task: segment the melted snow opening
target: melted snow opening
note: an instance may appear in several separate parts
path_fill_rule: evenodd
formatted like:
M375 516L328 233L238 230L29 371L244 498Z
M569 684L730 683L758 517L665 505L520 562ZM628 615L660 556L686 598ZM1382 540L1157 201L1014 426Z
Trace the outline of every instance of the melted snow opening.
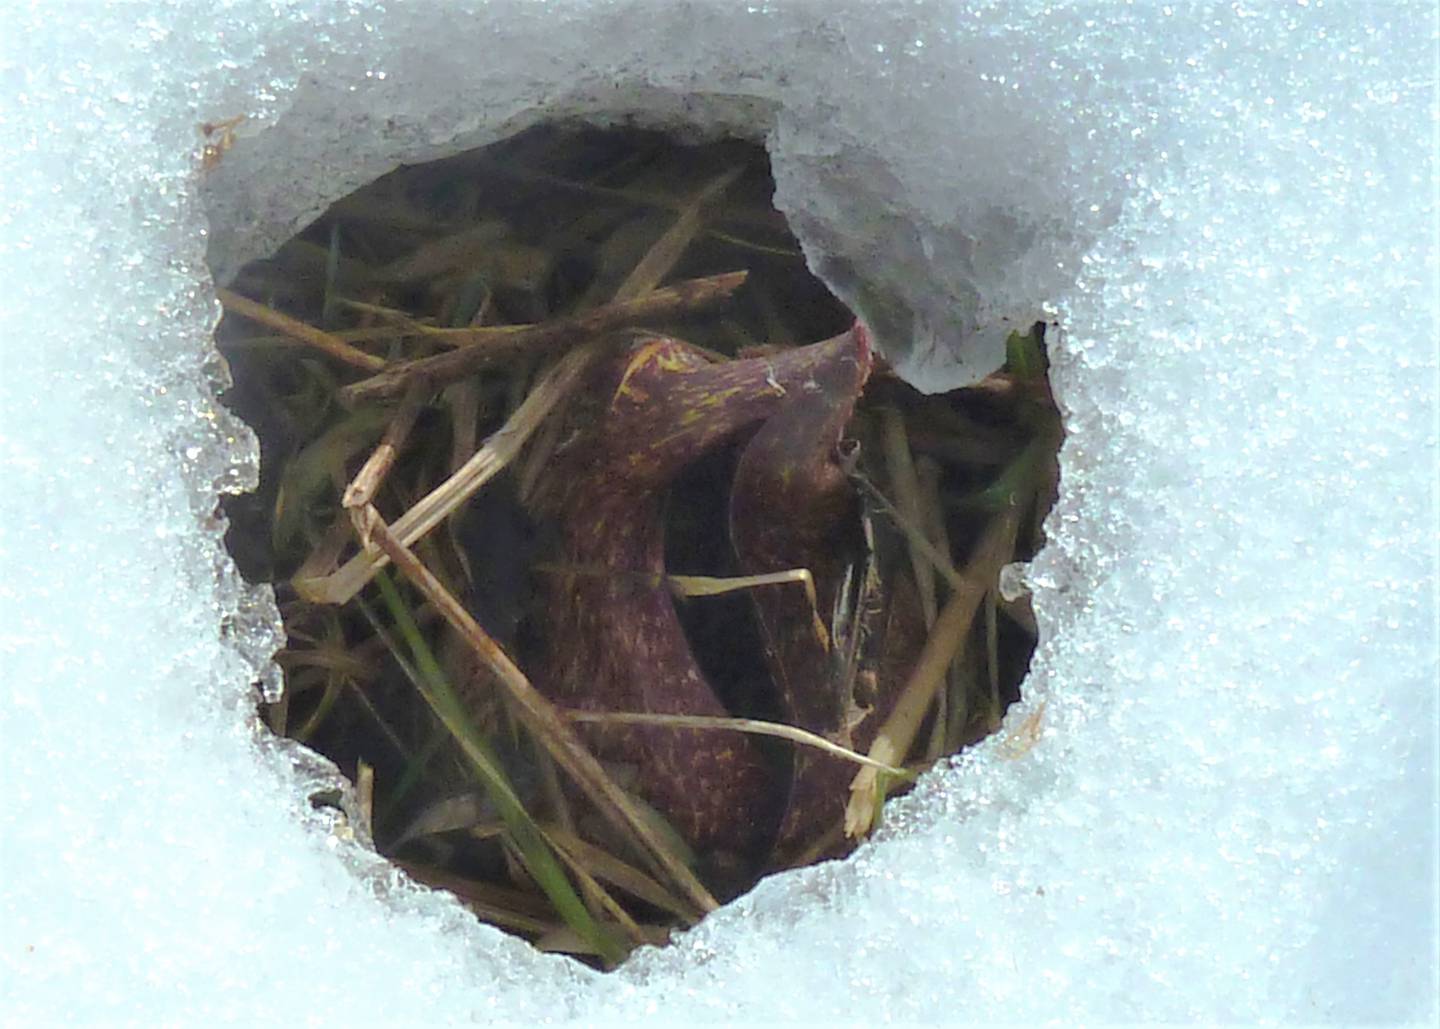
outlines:
M617 873L595 865L615 897L639 876L656 876L629 905L644 937L601 914L613 942L659 939L688 906L655 909L668 881L663 867L648 870L565 773L545 792L536 734L495 724L494 686L448 657L445 672L484 739L507 781L486 787L460 754L432 756L438 726L403 668L425 663L402 644L400 665L385 656L387 636L352 606L316 605L292 580L344 523L334 477L355 474L395 414L394 398L344 399L382 356L392 364L436 348L407 325L488 326L587 317L643 268L657 286L747 274L738 290L701 306L647 314L635 324L668 331L714 355L774 354L847 331L855 317L806 271L803 253L770 200L775 188L764 151L690 126L660 134L633 128L657 117L632 115L526 129L493 145L400 167L343 198L269 257L242 266L225 295L230 314L216 337L236 381L225 402L261 431L260 489L227 502L228 546L249 581L275 583L287 618L289 689L263 710L269 726L326 754L362 789L361 832L421 881L450 886L486 919L559 950L594 946L589 922L546 912L570 895L564 886L535 889L533 873L555 844L514 864L516 840L530 837L491 801L494 788L513 793L555 833L589 839L557 850L573 863L586 845L630 864ZM803 566L815 606L807 622L797 579L788 595L752 595L755 585L705 599L672 600L686 647L710 688L684 708L699 715L713 692L716 713L797 726L866 753L890 715L933 627L955 621L936 693L890 763L926 765L993 734L1018 692L1035 643L1035 621L1023 587L996 606L958 584L1034 557L1054 494L1059 421L1044 378L1042 326L1013 336L1015 369L966 390L926 398L884 366L849 400L842 447L853 470L845 504L797 537L785 529L812 517L801 496L771 514L768 501L746 496L739 467L757 468L763 441L753 428L686 460L686 470L665 488L665 568L671 575L728 578ZM561 530L544 497L556 488L546 468L565 457L536 444L428 538L427 551L473 613L554 703L631 710L627 682L682 678L680 670L646 663L620 675L613 697L590 681L557 692L550 654L586 644L551 623L539 599L562 558L543 545ZM710 736L724 755L747 753L757 785L714 816L739 819L714 845L684 841L706 889L723 899L749 890L759 876L850 852L845 786L860 768L766 736ZM493 432L535 369L527 358L431 382L388 476L417 498L434 486L419 469L456 471ZM687 807L665 797L669 772L636 761L677 738L661 729L640 753L585 736L635 796L657 804L671 836ZM331 351L296 345L286 317L327 332ZM233 159L235 124L212 131L211 168ZM436 655L453 651L461 639L435 624L422 631ZM855 694L830 717L818 694L846 685ZM772 393L776 366L766 357L754 383L762 396ZM693 780L708 741L692 740L683 775ZM326 804L356 816L354 796L326 788ZM746 535L782 552L761 554L739 548ZM813 553L803 541L823 526L830 541ZM573 582L547 602L570 607ZM621 640L644 621L615 621Z

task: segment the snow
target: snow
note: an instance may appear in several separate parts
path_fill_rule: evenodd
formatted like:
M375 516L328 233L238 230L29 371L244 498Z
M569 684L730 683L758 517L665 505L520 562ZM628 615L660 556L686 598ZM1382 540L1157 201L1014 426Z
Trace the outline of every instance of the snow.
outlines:
M233 2L221 10L180 2L7 9L0 47L0 663L0 1007L12 1021L687 1021L697 1019L1432 1021L1436 1020L1436 15L1430 3L1195 4L562 2L405 5ZM645 951L607 978L478 925L449 898L407 884L308 797L335 784L325 764L260 728L253 707L278 631L269 595L243 586L222 550L215 494L254 482L255 440L214 398L225 377L208 338L219 311L211 288L346 192L395 165L455 152L565 113L764 138L774 159L778 196L818 270L867 316L915 381L936 389L988 371L1006 329L1044 312L1064 325L1052 376L1069 428L1050 546L1026 572L1044 632L1023 704L993 743L927 779L854 858L768 880L664 951ZM200 169L198 124L245 113L237 142L212 172Z

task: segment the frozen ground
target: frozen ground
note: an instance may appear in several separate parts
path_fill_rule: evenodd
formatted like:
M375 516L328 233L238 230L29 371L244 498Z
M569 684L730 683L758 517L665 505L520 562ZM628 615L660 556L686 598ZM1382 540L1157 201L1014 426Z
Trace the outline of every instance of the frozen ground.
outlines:
M0 10L0 677L0 1009L8 1020L260 1021L749 1019L1435 1021L1436 702L1435 13L1431 3L1174 4L624 2L387 4L85 4ZM220 547L215 494L254 480L254 440L216 405L211 266L222 278L350 188L393 165L480 144L553 111L733 130L769 140L784 207L822 270L933 386L983 370L1007 318L1030 319L1044 302L1066 327L1054 369L1070 432L1050 547L1030 572L1045 635L1017 722L1043 707L1039 744L1018 759L1003 740L923 783L880 839L850 859L767 882L681 940L605 979L476 925L453 902L406 885L308 805L325 769L258 728L252 708L274 638L269 600L242 587ZM197 123L247 113L241 139L212 175L199 171Z

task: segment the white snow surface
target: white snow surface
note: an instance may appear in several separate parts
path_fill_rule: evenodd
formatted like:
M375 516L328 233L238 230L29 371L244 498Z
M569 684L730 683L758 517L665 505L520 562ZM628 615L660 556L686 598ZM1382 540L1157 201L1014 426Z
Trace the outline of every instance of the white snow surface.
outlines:
M156 2L0 9L0 867L0 1017L11 1022L531 1021L1353 1021L1433 1023L1436 1018L1436 23L1433 3L709 2ZM1062 324L1052 375L1069 427L1050 545L1028 572L1044 635L1008 734L927 778L852 859L770 879L677 941L604 976L481 926L447 896L412 886L307 800L334 780L326 765L260 727L254 705L279 633L270 594L241 583L221 545L216 494L255 482L255 439L215 399L226 378L210 338L219 311L211 284L283 239L339 195L395 166L479 145L558 113L736 133L767 142L785 209L817 269L876 324L886 349L932 389L987 371L1006 328L1045 312ZM212 173L200 170L197 124L245 113L239 141ZM1042 731L1026 754L1013 739L1027 717Z

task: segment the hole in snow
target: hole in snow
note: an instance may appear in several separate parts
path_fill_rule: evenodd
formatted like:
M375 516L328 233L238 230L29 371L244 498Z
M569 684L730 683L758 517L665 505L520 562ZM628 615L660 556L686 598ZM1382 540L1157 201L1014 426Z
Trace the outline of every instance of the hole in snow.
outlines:
M1034 554L1054 492L1059 423L1044 377L1043 326L1013 337L1008 369L953 395L923 397L892 374L848 311L813 276L779 212L764 150L735 140L688 146L654 132L549 125L433 164L400 168L336 204L271 257L245 267L232 287L218 336L236 381L227 399L262 438L261 489L228 502L230 549L248 579L274 582L288 631L285 698L265 708L268 724L330 756L352 779L379 848L418 879L450 889L486 919L548 947L613 964L638 943L657 942L771 871L849 852L918 770L992 732L1018 692L1035 639L1027 602L996 590L1001 567Z

